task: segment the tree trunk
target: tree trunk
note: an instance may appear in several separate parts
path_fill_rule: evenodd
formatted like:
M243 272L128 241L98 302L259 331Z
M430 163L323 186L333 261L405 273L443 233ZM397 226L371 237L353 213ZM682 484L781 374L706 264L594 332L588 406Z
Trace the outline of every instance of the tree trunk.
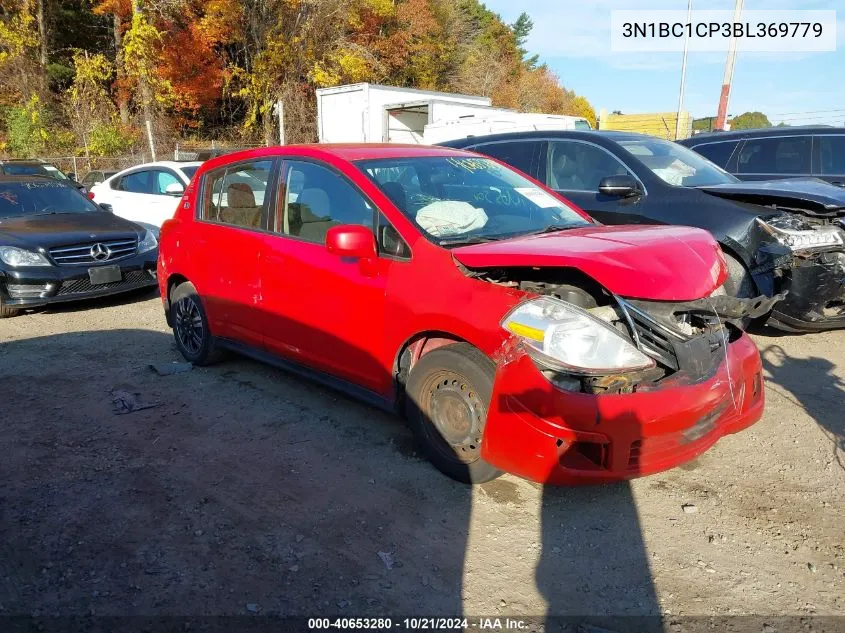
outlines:
M40 64L45 70L48 63L48 49L47 32L45 14L45 4L46 0L37 0L37 21L39 34L40 54Z
M142 73L138 78L138 88L144 122L149 121L151 124L154 123L152 107L151 107L153 99L151 88L147 79ZM142 0L132 0L132 7L133 15L139 15L143 16L143 11Z
M117 93L117 101L121 122L125 125L130 124L130 116L128 100L125 83L125 73L123 61L124 57L120 18L117 14L113 14L113 34L116 53L115 60L117 82L118 86Z

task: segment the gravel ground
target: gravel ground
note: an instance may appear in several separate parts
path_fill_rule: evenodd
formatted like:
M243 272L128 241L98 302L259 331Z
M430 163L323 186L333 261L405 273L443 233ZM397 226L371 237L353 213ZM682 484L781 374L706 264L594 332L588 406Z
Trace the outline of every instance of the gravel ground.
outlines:
M0 322L0 378L3 390L0 438L0 615L192 615L196 614L375 615L396 614L833 615L845 612L845 331L800 336L754 335L766 365L768 403L763 421L743 433L723 439L699 460L682 468L620 485L552 490L509 476L473 489L448 481L419 457L403 421L279 371L242 359L162 377L149 366L179 360L157 298L148 293L25 315ZM147 407L124 415L114 414L115 402Z

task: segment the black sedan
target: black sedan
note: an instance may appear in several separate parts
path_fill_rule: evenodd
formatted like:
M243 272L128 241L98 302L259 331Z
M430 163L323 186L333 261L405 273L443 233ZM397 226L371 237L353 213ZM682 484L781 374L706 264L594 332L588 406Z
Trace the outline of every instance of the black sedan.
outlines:
M605 224L682 224L708 229L720 243L728 261L729 277L724 289L730 295L746 298L761 295L776 297L786 292L785 298L777 303L767 323L788 331L813 331L845 326L845 190L816 179L799 179L764 182L742 182L698 154L678 144L643 135L620 132L542 131L467 138L444 144L474 150L513 165L556 190Z
M108 295L156 285L156 264L158 245L154 235L136 224L103 210L72 186L56 180L34 176L0 176L0 317L13 316L22 309L55 303Z

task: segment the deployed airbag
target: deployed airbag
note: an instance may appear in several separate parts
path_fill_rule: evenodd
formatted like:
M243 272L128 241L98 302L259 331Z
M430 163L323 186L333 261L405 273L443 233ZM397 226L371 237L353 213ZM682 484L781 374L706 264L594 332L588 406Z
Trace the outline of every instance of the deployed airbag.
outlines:
M417 223L432 236L439 237L445 237L465 234L483 227L487 224L488 217L484 210L475 207L464 201L447 201L434 201L420 209L416 215Z

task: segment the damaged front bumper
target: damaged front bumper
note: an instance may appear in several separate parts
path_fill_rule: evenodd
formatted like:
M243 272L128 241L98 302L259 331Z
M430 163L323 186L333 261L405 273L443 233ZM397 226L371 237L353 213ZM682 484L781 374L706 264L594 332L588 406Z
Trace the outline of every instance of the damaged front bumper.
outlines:
M796 254L789 269L785 271L788 294L784 299L775 305L774 310L768 322L770 326L787 331L798 332L818 331L841 328L845 328L845 252L837 251L828 251L819 253Z
M764 401L761 361L757 349L746 335L742 334L729 344L721 362L708 379L693 381L682 372L631 393L599 395L566 391L557 387L539 371L529 356L518 348L505 355L498 366L482 444L482 454L485 460L499 468L537 482L559 485L605 482L628 479L668 469L696 458L722 437L750 426L762 416Z

